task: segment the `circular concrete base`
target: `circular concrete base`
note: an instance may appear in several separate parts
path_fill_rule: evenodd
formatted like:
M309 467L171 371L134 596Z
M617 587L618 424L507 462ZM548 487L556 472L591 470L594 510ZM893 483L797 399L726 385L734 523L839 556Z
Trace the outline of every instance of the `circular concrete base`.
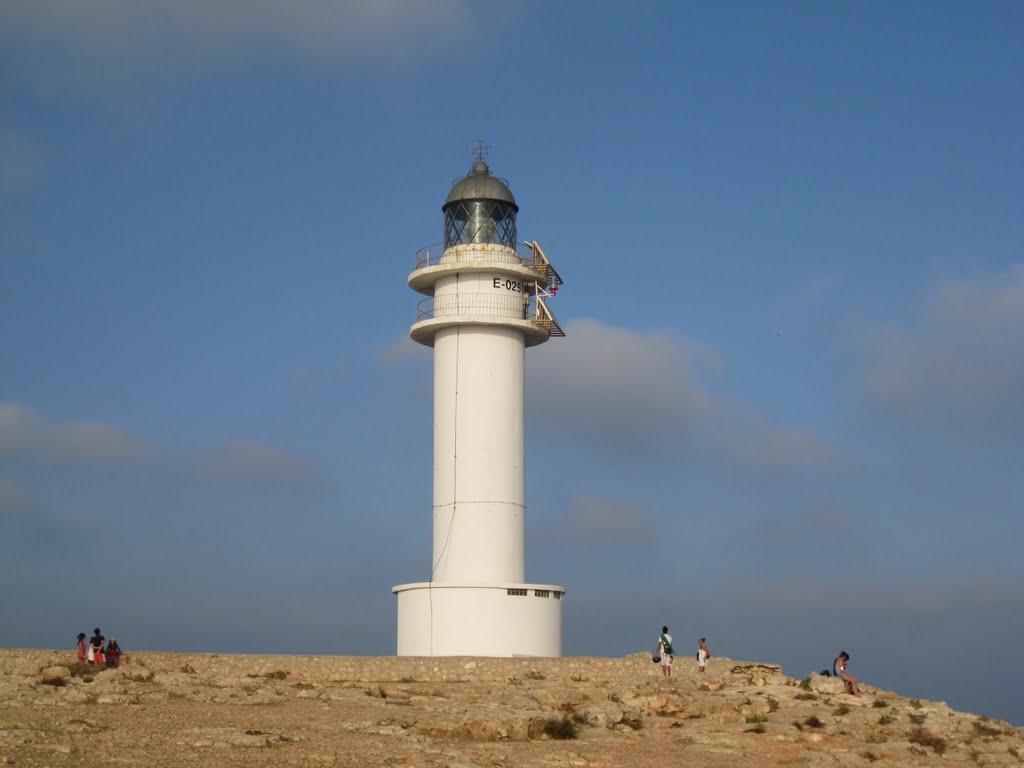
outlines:
M556 585L525 584L475 585L432 582L398 585L392 590L398 596L398 656L430 656L561 657L562 600L564 588Z

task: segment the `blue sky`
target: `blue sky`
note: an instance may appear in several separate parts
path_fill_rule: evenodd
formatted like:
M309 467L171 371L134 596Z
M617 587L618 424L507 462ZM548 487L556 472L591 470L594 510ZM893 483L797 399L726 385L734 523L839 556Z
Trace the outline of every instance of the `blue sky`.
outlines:
M451 183L468 171L475 137L494 145L489 163L517 195L520 236L538 240L566 280L552 306L568 335L527 352L527 579L566 585L564 653L618 655L651 648L664 622L684 649L706 635L714 653L780 663L795 677L827 666L841 648L864 681L1024 724L1018 651L1024 641L1024 472L1024 91L1023 6L1010 2L867 3L271 2L0 0L0 645L73 648L75 634L99 625L128 649L390 655L395 649L395 584L429 578L432 426L431 353L407 339L419 299L405 284L419 248L441 240L441 207Z

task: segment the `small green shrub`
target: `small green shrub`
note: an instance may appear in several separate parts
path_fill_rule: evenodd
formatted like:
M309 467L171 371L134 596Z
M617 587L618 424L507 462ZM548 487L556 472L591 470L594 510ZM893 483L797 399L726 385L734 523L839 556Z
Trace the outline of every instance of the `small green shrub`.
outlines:
M877 708L885 708L889 706L888 702L883 699L877 699L873 702L872 707Z
M767 722L768 718L764 715L760 714L754 714L746 717L746 724L758 724Z
M910 706L915 709L921 709L923 706L922 702L918 699L914 698L909 702Z
M825 727L825 723L816 716L815 715L811 715L804 720L803 723L809 727L819 729Z
M811 690L811 680L810 676L808 676L802 680L800 684L801 688L808 691Z
M888 725L895 722L895 718L888 715L882 715L879 719L878 723L883 726Z

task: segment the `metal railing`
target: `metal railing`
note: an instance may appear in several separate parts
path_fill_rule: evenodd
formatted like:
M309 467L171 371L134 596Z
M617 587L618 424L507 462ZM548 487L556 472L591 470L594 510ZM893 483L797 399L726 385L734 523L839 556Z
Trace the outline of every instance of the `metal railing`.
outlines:
M547 307L543 294L536 297L536 306L534 322L547 330L550 336L561 337L565 336L564 331L551 311Z
M468 246L453 246L451 263L482 261L514 261L523 266L532 268L540 277L540 282L554 293L563 281L538 244L534 241L519 243L513 253L511 249L493 244L484 244ZM445 263L450 263L442 261L446 251L440 242L419 249L416 254L416 270L423 269Z
M420 301L417 307L417 321L436 318L463 315L479 315L524 320L532 320L531 314L532 301L528 303L522 299L484 294L458 294L427 298Z
M551 336L564 337L565 333L551 311L547 307L544 293L538 293L528 301L519 301L502 296L491 296L484 294L465 294L426 298L417 304L417 322L438 318L471 315L485 316L529 321L547 331Z

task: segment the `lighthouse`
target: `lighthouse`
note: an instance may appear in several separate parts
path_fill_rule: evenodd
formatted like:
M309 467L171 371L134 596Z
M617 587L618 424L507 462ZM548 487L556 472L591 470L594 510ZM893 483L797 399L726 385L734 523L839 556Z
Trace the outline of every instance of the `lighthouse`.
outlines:
M524 387L526 349L564 334L546 304L563 282L536 241L522 244L517 239L517 204L507 182L491 174L482 141L469 173L454 183L443 205L444 243L419 250L408 285L423 296L410 335L414 341L434 349L433 524L431 581L394 586L398 613L397 653L401 656L561 656L563 586L525 583Z

